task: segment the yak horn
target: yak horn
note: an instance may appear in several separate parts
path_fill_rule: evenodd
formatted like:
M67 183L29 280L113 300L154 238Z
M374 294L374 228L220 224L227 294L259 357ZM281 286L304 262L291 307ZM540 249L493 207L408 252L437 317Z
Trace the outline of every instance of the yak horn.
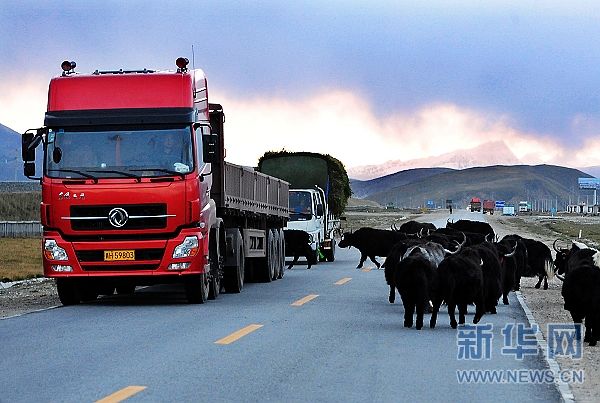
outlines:
M517 248L518 245L516 241L515 244L515 245L512 252L508 254L503 255L506 257L511 257L515 255Z
M423 234L422 236L423 228L421 228L418 233L418 235L417 233L418 238L422 238Z
M553 243L553 249L558 253L562 252L556 247L556 243L560 240L558 239L556 239Z
M558 275L560 274L555 274L555 277L561 281L565 282L564 281L564 276Z
M490 234L486 234L484 238L485 242L489 242L488 243L491 241L487 238L491 235Z
M462 248L462 244L461 244L456 241L454 241L457 245L457 249L455 251L451 251L447 249L443 248L445 253L451 255L457 254L461 249Z

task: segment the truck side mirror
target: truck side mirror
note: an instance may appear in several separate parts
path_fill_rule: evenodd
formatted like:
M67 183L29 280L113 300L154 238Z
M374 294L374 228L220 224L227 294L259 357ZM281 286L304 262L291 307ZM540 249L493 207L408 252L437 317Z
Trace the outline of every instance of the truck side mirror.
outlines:
M22 160L24 161L23 172L26 177L30 178L35 175L35 150L42 140L42 135L46 132L44 127L39 129L37 129L35 135L31 130L27 130L22 136Z
M35 161L35 149L39 144L41 140L41 136L35 137L34 133L27 131L22 136L22 160L25 162L30 161Z
M24 176L28 177L32 177L35 175L36 171L35 162L24 162L23 170Z
M210 163L215 162L217 156L217 152L218 136L215 134L207 134L202 136L203 146L203 159L205 163Z
M324 212L323 204L317 204L316 213L317 216L319 217L323 216Z

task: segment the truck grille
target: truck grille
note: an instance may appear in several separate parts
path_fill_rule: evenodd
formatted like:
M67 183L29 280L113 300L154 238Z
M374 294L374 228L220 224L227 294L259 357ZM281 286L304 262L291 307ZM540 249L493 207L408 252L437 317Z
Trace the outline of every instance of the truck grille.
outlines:
M66 218L70 221L72 230L85 231L129 230L152 229L161 229L166 228L167 223L166 204L144 204L142 205L129 205L87 206L71 206L70 211L70 217ZM119 227L112 225L109 221L109 214L114 209L121 209L127 212L128 218L124 224Z

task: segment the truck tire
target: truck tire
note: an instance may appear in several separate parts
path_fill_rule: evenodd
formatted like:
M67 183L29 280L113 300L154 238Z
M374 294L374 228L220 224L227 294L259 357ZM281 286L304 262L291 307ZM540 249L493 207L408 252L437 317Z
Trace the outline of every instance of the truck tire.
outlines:
M205 303L208 298L209 289L209 285L208 276L204 273L198 275L191 275L186 277L184 284L185 292L188 303L193 304L201 304Z
M121 285L117 285L116 288L116 293L119 295L129 295L134 293L135 291L136 286L133 284L125 284Z
M99 293L95 285L85 282L78 284L79 293L79 297L81 302L91 302L95 301L98 297Z
M209 287L208 300L215 300L219 294L221 286L222 264L219 245L219 237L220 231L214 228L210 230L209 241L209 258L210 262Z
M272 230L273 238L273 253L271 257L272 261L273 269L273 279L274 281L280 278L279 274L281 269L280 262L280 237L279 232L276 228Z
M243 239L240 232L237 231L232 239L235 261L235 266L229 266L225 268L224 281L224 288L227 293L240 293L243 289L245 277L245 252Z
M325 257L328 262L332 262L336 260L335 259L336 243L335 238L332 238L331 245L331 249L327 250L324 251L324 253Z
M64 306L75 305L80 303L79 293L78 292L76 283L73 279L61 278L57 278L56 281L57 290L59 299Z
M274 275L274 266L272 257L274 252L273 248L274 244L273 233L271 230L266 230L266 256L263 258L257 259L257 267L254 268L259 270L259 276L263 282L272 282Z
M284 276L285 271L286 267L285 262L285 245L284 232L281 228L276 231L278 231L280 236L279 239L279 253L280 251L279 260L279 268L280 266L279 274L278 278L283 278Z

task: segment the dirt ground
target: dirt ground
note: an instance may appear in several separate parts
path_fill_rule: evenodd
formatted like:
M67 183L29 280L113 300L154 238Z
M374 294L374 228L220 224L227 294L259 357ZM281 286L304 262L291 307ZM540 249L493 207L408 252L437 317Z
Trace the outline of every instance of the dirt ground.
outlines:
M0 283L0 319L48 308L60 305L53 280L43 279L36 279L16 283L7 288L7 283ZM550 281L548 290L534 288L535 278L522 278L521 291L524 299L532 312L546 339L546 324L551 323L572 323L569 313L563 309L563 300L561 294L561 282L555 278ZM584 345L583 349L584 355L581 360L557 359L562 370L571 369L585 371L585 382L580 385L570 385L577 402L598 402L600 391L600 346L592 347ZM500 237L514 233L530 238L539 239L551 248L555 239L562 236L541 227L540 222L549 218L536 216L515 218L494 215L486 217ZM357 228L364 225L376 227L389 228L390 219L399 225L410 218L420 221L432 221L437 214L447 214L440 211L430 215L426 214L419 217L412 212L404 214L400 212L383 215L379 213L364 213L348 214L348 220L344 226ZM591 218L594 224L600 224L600 218ZM583 219L589 224L590 218ZM384 221L386 225L377 225Z

